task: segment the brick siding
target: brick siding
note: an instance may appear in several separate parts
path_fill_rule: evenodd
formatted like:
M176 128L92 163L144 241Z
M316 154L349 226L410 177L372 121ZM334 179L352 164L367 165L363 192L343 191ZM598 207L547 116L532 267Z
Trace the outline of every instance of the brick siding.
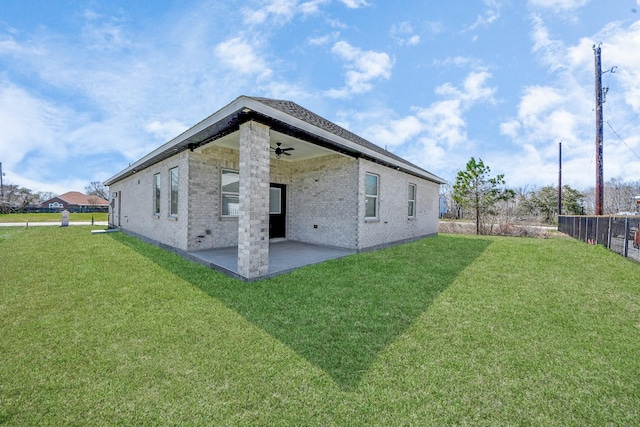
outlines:
M287 185L287 206L286 233L288 239L316 244L363 250L437 233L439 185L366 160L334 154L326 156L293 162L270 158L269 182ZM215 146L210 146L194 152L186 151L117 182L110 187L110 193L122 191L121 224L122 228L185 251L234 246L238 244L238 218L223 218L221 214L221 174L223 169L240 170L239 150ZM365 178L367 172L377 174L379 178L379 218L375 221L364 220ZM178 166L180 176L179 215L174 218L169 216L169 169ZM153 215L154 176L157 172L161 174L161 209L159 217ZM416 218L407 218L408 183L416 184Z

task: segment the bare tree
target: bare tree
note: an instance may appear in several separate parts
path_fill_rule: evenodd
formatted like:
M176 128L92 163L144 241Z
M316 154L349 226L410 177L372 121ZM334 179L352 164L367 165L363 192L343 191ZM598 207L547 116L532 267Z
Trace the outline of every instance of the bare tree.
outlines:
M34 194L38 197L38 202L41 203L43 202L51 199L58 196L56 193L45 191L47 192L38 192Z
M30 189L11 184L4 184L4 197L0 209L0 213L18 212L23 211L30 205L36 204L38 201L38 196L31 191Z
M609 179L605 184L605 190L604 208L605 212L612 214L619 212L632 212L636 210L634 197L640 194L639 182L624 182L621 177Z
M85 187L85 191L88 196L93 195L99 197L103 199L108 200L108 191L107 187L102 184L101 182L97 181L93 181Z
M604 213L609 215L621 212L632 212L637 211L635 196L640 196L640 181L630 182L624 182L620 177L610 179L605 183L604 190L604 199L603 203ZM585 213L590 214L594 212L595 189L592 187L582 192L584 195Z

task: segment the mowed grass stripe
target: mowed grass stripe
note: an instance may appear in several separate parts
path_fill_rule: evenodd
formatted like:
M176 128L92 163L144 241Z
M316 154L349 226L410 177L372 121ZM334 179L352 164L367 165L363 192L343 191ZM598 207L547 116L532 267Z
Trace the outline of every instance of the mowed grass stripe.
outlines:
M0 327L0 421L10 425L186 424L191 425L607 425L638 425L640 401L640 267L604 249L567 239L540 240L446 235L305 268L270 280L247 284L229 278L126 236L90 235L87 228L0 230Z

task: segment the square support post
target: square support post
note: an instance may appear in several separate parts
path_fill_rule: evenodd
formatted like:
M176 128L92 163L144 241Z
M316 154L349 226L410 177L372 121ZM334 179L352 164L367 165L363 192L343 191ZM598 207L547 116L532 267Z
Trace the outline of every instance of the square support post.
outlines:
M238 273L242 276L249 279L268 274L269 246L269 197L270 175L270 144L269 127L255 122L251 121L240 125L239 206L238 237Z

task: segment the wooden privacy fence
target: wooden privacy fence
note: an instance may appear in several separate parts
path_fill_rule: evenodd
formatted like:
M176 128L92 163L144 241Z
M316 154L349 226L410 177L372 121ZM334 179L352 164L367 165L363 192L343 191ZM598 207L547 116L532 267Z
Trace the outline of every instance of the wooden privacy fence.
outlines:
M600 244L621 255L635 260L640 262L640 216L560 216L558 222L558 229L560 232L590 244Z

